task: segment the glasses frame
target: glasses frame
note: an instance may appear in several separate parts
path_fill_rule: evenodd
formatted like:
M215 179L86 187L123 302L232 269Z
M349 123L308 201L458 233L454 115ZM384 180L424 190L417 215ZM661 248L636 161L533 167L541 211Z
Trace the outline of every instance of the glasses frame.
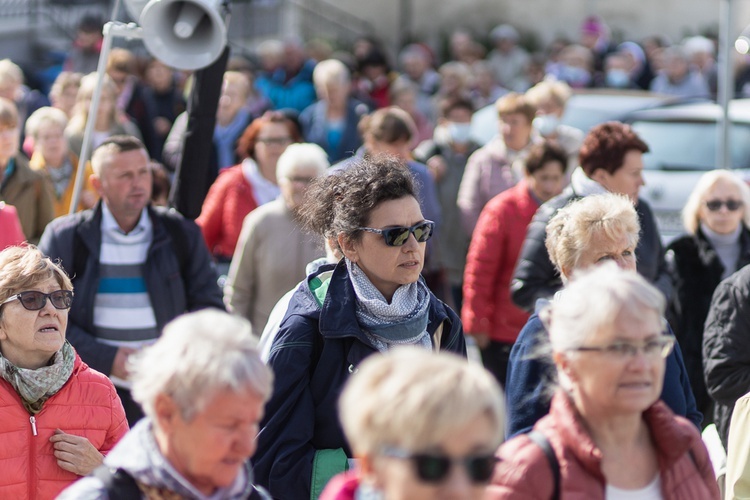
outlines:
M658 353L660 359L666 359L670 354L674 348L676 342L676 338L667 334L662 335L651 340L640 344L636 344L628 342L616 342L603 346L582 346L572 349L573 351L586 352L597 352L609 355L614 358L623 359L633 359L638 353L642 352L644 357L653 357L646 352L647 345L652 342L657 342L662 344Z
M742 200L729 199L727 200L718 200L708 200L704 202L707 209L711 212L719 212L722 207L726 207L727 211L731 212L735 212L743 207L744 203Z
M406 229L410 235L414 235L415 239L420 243L426 242L434 235L435 223L429 220L424 220L410 227L400 226L383 229L379 229L366 227L362 227L356 228L359 230L376 234L382 235L386 246L397 247L403 246L409 240L408 235L401 244L389 243L389 235L395 232L401 232L401 235ZM428 236L421 240L416 236L415 232L419 227L424 225L429 226L429 231ZM397 241L398 237L396 236L393 241Z
M45 309L48 299L55 309L62 310L70 309L74 295L71 290L61 290L63 289L47 293L36 291L28 291L20 292L11 296L1 303L0 305L4 305L18 299L24 309L31 311L37 311ZM33 294L36 296L41 296L42 298L41 306L38 308L31 308L24 302L23 297ZM55 304L51 296L62 292L63 296L63 300L68 300L68 305L61 307Z
M500 459L492 453L477 455L469 455L464 457L458 458L435 454L423 453L413 453L397 447L389 446L381 448L381 454L388 457L409 460L414 467L415 475L422 481L427 483L436 484L443 482L449 475L454 465L458 464L462 465L467 476L473 484L485 484L490 481L494 472L495 465L500 462ZM420 467L420 461L424 460L437 460L445 467L434 478L426 474L426 467ZM478 477L478 468L474 468L474 464L478 464L482 459L492 463L492 466L486 478L483 475Z

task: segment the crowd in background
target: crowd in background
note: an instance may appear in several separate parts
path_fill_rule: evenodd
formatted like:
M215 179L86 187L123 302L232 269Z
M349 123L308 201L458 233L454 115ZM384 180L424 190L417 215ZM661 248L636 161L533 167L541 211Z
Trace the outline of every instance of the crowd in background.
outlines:
M0 246L29 242L59 258L62 238L74 239L68 213L77 176L83 176L76 221L120 224L118 210L149 201L126 231L153 231L173 245L160 246L162 266L146 258L149 239L136 242L143 248L137 278L147 296L148 272L172 278L171 268L198 278L194 283L212 283L202 306L225 309L251 326L206 316L223 328L242 328L261 340L261 355L275 373L246 373L240 389L231 386L228 402L251 402L255 413L244 425L259 426L258 451L253 459L259 483L275 497L355 498L355 494L387 491L386 498L426 498L435 493L393 480L389 459L414 461L420 481L435 486L459 460L421 453L434 444L444 454L459 453L476 498L486 490L494 498L598 489L604 476L607 497L640 488L655 498L719 498L706 451L697 432L715 421L736 473L750 454L731 448L744 439L729 432L734 403L750 390L744 370L750 356L733 348L749 318L742 317L750 283L750 189L724 170L706 173L683 211L687 233L664 249L649 205L641 199L643 156L650 149L630 127L613 121L582 131L560 123L569 97L579 89L644 90L686 99L714 98L717 79L715 40L698 35L673 44L661 36L616 43L603 18L588 16L581 24L577 40L554 39L541 52L524 48L524 37L509 23L481 35L460 28L450 34L444 59L424 42L405 45L394 60L374 38L357 39L349 51L297 39L263 41L252 54L232 54L223 76L208 167L210 186L195 227L172 212L151 207L168 206L170 187L183 162L183 144L190 137L186 104L193 77L115 47L108 56L97 116L87 116L96 84L102 23L83 18L73 49L47 95L25 85L22 69L8 59L0 61ZM378 441L392 430L350 389L341 404L343 429L338 419L337 396L370 352L391 350L397 344L468 354L474 348L497 384L481 373L463 372L448 353L439 355L454 376L469 384L444 395L478 404L413 439ZM99 347L101 351L80 351L81 331L68 336L82 359L114 380L130 426L146 403L146 423L134 429L126 443L168 453L170 426L192 421L183 412L177 420L155 405L162 396L146 391L147 371L137 372L142 387L130 397L125 358L160 337L157 330L183 310L170 301L171 317L150 317L145 338L129 344L123 337ZM75 280L77 297L92 297L100 276L92 277L97 254L71 274L69 266L79 264L77 245L61 264ZM136 157L140 186L131 198L118 195L113 169L128 169L110 158ZM486 106L495 107L499 127L483 145L470 133L473 113ZM78 168L87 120L94 120L90 151L99 151L97 160ZM71 309L72 322L85 321L92 332L102 330L102 316L89 317L79 302ZM70 309L71 301L53 301L51 283L31 307ZM211 478L238 494L249 491L252 474L243 471L242 483ZM531 362L541 336L551 339L552 359ZM736 96L750 96L750 70L737 72ZM596 298L607 317L576 308L574 300ZM476 426L476 450L449 439ZM534 429L547 437L515 438L493 455L504 431L508 438ZM389 377L364 363L359 385ZM0 296L29 311L19 286ZM548 479L546 450L556 453L563 466ZM81 365L69 347L58 347L68 369ZM607 383L626 385L626 398L610 398ZM120 239L117 228L99 237L108 250ZM550 399L545 381L559 377L561 392ZM103 279L121 261L96 262ZM573 340L562 338L577 323L588 329ZM356 458L360 473L349 472L324 485L335 473L346 472ZM189 242L174 236L174 225L188 228ZM600 273L585 274L602 261L616 262ZM181 412L203 402L169 402ZM582 458L588 446L600 447L596 460ZM110 325L107 330L121 336L129 325ZM626 382L612 382L603 375L621 372ZM586 361L599 352L611 366ZM519 484L519 471L541 480ZM237 454L243 461L255 453L255 445ZM376 406L391 402L373 389ZM52 273L66 292L74 285ZM104 459L97 450L87 472ZM502 408L500 386L507 391L507 408ZM10 340L0 335L4 357ZM398 271L381 272L393 260ZM596 288L601 295L587 298L586 291Z

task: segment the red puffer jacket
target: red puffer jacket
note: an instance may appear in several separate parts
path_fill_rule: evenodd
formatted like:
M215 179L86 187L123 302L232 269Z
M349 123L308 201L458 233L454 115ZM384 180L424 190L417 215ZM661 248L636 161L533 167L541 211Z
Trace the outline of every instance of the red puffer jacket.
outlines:
M49 440L57 428L67 433L85 437L103 454L107 454L128 430L127 422L122 405L113 385L105 375L90 369L77 354L73 372L67 383L44 404L42 411L35 416L33 424L17 393L8 382L0 378L0 498L18 500L53 499L66 487L79 478L76 474L66 471L59 467L53 454L53 446Z
M223 171L209 189L200 214L195 221L200 227L209 250L212 255L231 259L235 250L245 216L259 206L254 196L252 186L243 173L241 165L237 165Z
M486 333L494 341L513 344L530 315L517 307L510 298L510 284L519 254L526 235L526 230L539 205L531 195L525 180L515 186L501 193L488 202L482 211L472 237L465 268L463 290L464 298L461 316L465 331L469 333Z
M656 449L658 459L662 498L666 500L720 500L720 495L708 453L695 426L684 418L675 416L663 402L658 401L643 413L643 417L650 430ZM606 480L601 469L602 454L587 432L573 404L565 394L558 392L553 398L550 412L533 427L547 437L559 462L560 470L560 497L567 500L585 499L590 500L605 499ZM531 441L527 435L520 435L502 445L498 454L502 461L497 466L485 498L495 500L545 500L552 497L554 483L550 464L541 447Z

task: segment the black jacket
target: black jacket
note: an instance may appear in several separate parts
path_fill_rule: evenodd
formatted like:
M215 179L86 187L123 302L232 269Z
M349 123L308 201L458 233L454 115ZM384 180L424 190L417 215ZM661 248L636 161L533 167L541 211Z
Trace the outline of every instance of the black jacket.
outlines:
M714 292L705 325L703 340L704 371L706 386L709 394L716 402L714 413L714 420L725 447L727 443L728 430L735 401L750 391L750 266L745 266L719 284Z
M547 224L558 210L581 197L569 186L563 193L543 204L537 211L528 228L526 237L516 267L511 285L511 298L516 305L530 313L534 311L535 302L541 298L550 299L562 286L561 278L551 261L545 245ZM666 270L664 251L654 217L650 207L645 201L639 199L636 209L641 227L640 239L636 251L638 272L655 286L669 299L672 285Z
M711 401L707 391L703 375L702 349L704 326L714 291L722 279L722 275L725 269L710 242L699 228L695 235L684 235L670 243L667 249L666 258L667 268L673 283L674 291L667 310L667 319L672 326L681 347L698 409L705 414L709 408ZM740 255L735 269L739 269L750 263L750 231L744 227L740 235Z

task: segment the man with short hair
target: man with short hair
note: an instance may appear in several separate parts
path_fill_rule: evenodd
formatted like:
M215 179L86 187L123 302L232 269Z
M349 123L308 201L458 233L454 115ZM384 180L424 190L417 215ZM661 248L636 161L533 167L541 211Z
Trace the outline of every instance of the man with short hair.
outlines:
M175 211L149 206L152 182L148 155L143 144L133 136L112 136L95 150L91 160L94 173L90 180L102 199L95 208L57 219L48 225L40 242L39 248L53 259L59 259L73 281L77 296L70 311L67 337L87 364L111 377L121 398L131 425L142 416L140 408L130 397L126 362L129 355L156 340L165 324L180 314L208 307L224 308L215 270L198 227Z

